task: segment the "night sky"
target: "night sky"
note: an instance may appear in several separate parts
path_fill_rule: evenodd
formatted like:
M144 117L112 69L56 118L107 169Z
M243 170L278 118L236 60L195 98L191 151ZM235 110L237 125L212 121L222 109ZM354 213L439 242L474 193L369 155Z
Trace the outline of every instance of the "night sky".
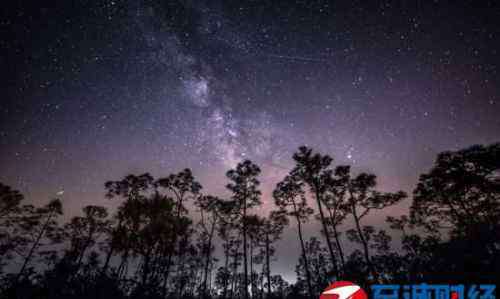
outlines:
M443 1L402 2L350 1L117 1L57 1L53 4L30 1L3 8L0 18L1 34L2 97L0 101L0 181L22 191L29 201L41 204L56 196L64 201L66 215L74 215L86 204L114 205L104 198L104 181L121 179L125 174L149 172L157 178L190 167L207 192L225 196L225 172L243 159L250 159L262 167L263 208L258 212L265 215L272 207L271 190L292 166L291 154L303 144L333 156L335 164L351 164L355 171L370 171L378 175L381 189L411 191L419 175L430 168L438 151L459 149L477 143L491 143L500 140L500 5L485 1L461 1L452 5ZM279 256L278 269L292 275L298 251L289 250ZM279 247L298 248L293 230L289 229ZM407 202L384 213L403 213L408 206ZM372 216L373 223L381 222L385 215ZM318 234L317 226L313 223L307 232Z

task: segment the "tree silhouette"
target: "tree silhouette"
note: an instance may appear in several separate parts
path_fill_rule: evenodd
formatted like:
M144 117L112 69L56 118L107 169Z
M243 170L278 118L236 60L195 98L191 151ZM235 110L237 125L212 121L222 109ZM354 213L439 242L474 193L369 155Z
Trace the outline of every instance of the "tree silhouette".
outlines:
M344 254L340 240L340 233L338 229L347 216L348 212L347 205L348 192L347 187L348 185L346 181L349 177L345 175L350 170L349 166L339 166L335 168L335 176L325 182L326 184L326 190L325 195L323 198L324 204L328 213L327 224L332 227L334 237L337 251L339 255L341 264L341 272L343 272L345 265L345 259Z
M90 205L83 208L83 216L74 216L64 227L64 238L70 241L69 248L66 253L66 262L71 263L74 268L71 275L76 275L79 271L88 250L92 249L92 247L96 245L100 237L108 232L110 223L107 210L103 207L92 205Z
M437 277L446 275L450 277L456 277L458 273L464 273L456 279L471 279L474 272L474 278L489 281L499 269L500 241L500 144L496 143L487 146L477 145L461 150L444 152L439 154L433 168L427 173L420 176L419 182L414 192L414 198L410 211L411 222L426 229L432 236L440 235L446 231L450 231L450 239L445 242L435 242L429 259L432 265L426 265L431 273L426 276ZM447 273L443 273L445 269L449 269Z
M201 249L201 253L205 256L202 290L203 297L208 297L208 283L210 266L213 261L211 256L214 249L213 244L213 240L219 218L222 201L221 199L213 196L199 196L195 203L198 207L200 212L200 220L199 224L201 228L202 232L200 236L202 242Z
M218 237L223 241L224 265L217 270L216 279L216 283L222 290L222 298L226 298L230 285L232 285L232 278L233 280L235 275L231 276L231 269L235 268L230 266L230 259L234 256L236 257L235 266L237 266L237 253L238 251L233 248L238 247L236 243L238 239L236 233L237 228L232 220L232 206L230 201L219 201L217 213L219 213L217 231ZM231 253L235 251L235 256Z
M263 234L264 218L260 217L257 215L248 215L246 218L246 222L249 248L248 250L250 262L249 260L250 285L251 295L253 298L257 292L257 286L258 276L254 269L255 269L254 264L256 265L262 263L262 255L257 251L264 241L263 238Z
M392 229L400 231L402 235L402 239L401 241L404 254L401 259L403 264L404 273L401 273L397 280L401 281L422 281L429 276L435 266L432 261L434 258L435 252L441 241L439 234L432 230L432 233L427 235L419 235L414 232L415 226L408 216L404 215L398 218L390 216L386 218Z
M24 198L22 194L17 190L13 190L8 186L0 183L0 274L2 269L8 262L8 260L12 259L16 248L22 244L24 240L19 234L18 225L20 218L19 219L21 213L25 208L20 205Z
M14 190L10 187L1 183L0 184L0 218L3 222L9 214L15 213L19 211L21 201L25 198L23 196L18 190Z
M115 217L118 223L114 230L111 233L111 240L103 268L103 274L107 271L111 258L116 251L122 251L122 264L124 264L128 255L129 247L129 243L125 235L130 231L127 228L128 225L132 234L137 230L135 229L139 224L139 211L135 207L140 205L140 201L144 198L144 193L151 189L153 185L153 177L147 173L137 176L133 175L129 175L120 181L109 181L105 183L106 193L106 197L109 199L119 198L126 201L119 209Z
M273 275L271 278L271 285L274 290L275 290L276 298L285 298L285 296L289 287L289 282L285 281L281 275Z
M258 263L263 263L262 272L265 277L267 292L267 298L272 297L271 266L271 260L274 255L275 249L273 245L280 237L287 222L287 220L284 214L274 210L268 217L260 217L256 215L247 216L248 233L251 241L250 252L250 256L253 261L250 262L251 268L250 272L252 273L253 268L252 266L253 262ZM256 273L251 279L252 290L253 294L257 293L257 284L258 276ZM260 253L253 257L253 247L257 247L261 248Z
M35 254L39 247L43 245L43 238L47 237L51 238L55 237L54 233L57 233L58 225L56 218L60 215L62 215L62 205L60 199L53 199L48 204L43 207L35 209L29 208L27 214L23 216L21 226L24 231L30 237L28 253L24 256L22 265L15 279L15 284L19 283L24 278L25 272Z
M414 200L410 210L413 220L421 224L428 223L435 227L444 228L451 228L453 234L464 237L476 234L481 227L493 230L498 227L500 215L500 143L487 146L476 145L456 152L444 152L439 154L433 168L427 173L420 176L419 182L414 192Z
M243 249L244 283L243 288L244 298L248 299L248 272L247 249L247 222L248 210L261 204L260 197L261 193L258 188L260 183L257 178L260 173L260 168L249 160L245 160L237 165L235 169L232 169L227 172L227 176L231 182L226 186L232 193L231 201L238 214L238 218L241 223L241 230L243 241Z
M324 261L328 259L328 250L322 246L319 240L315 237L311 237L305 244L305 249L308 254L308 259L311 283L312 285L313 293L317 296L328 286L329 282L329 265ZM305 260L301 258L296 268L299 282L303 276L304 278Z
M323 210L323 203L325 200L325 194L327 190L329 182L332 180L332 170L329 168L333 160L330 156L317 153L313 154L312 149L302 146L293 156L296 165L292 171L292 175L298 178L308 185L310 191L313 195L316 201L318 208L320 220L330 255L332 267L334 275L338 278L339 275L337 262L330 237L327 220Z
M53 299L73 298L162 299L247 299L251 296L256 299L315 298L332 279L341 277L367 288L371 283L405 284L422 282L435 283L497 283L500 266L500 143L487 146L474 146L458 151L440 153L431 171L421 174L408 215L390 215L386 220L395 233L388 233L378 225L370 225L366 218L373 210L382 210L403 200L407 195L403 192L390 193L377 191L376 175L363 173L352 177L350 166L339 166L331 171L331 157L313 153L311 149L303 147L294 156L296 166L276 186L272 194L275 206L265 218L253 208L260 206L259 167L250 161L244 161L228 172L230 197L226 200L202 192L202 186L188 169L155 180L150 174L132 175L105 184L106 196L116 203L109 212L102 206L90 205L66 221L62 218L62 204L58 199L41 206L23 204L24 198L20 192L0 183L0 297L20 299L30 298ZM301 252L296 268L297 282L290 284L271 270L276 251L275 245L291 219L296 225ZM306 203L309 194L318 206L318 217L326 243L322 243L314 233L306 239L303 226L314 212ZM396 249L391 243L394 236L401 235L401 248ZM339 226L346 231L348 245L341 242ZM340 261L337 269L332 255ZM342 247L356 249L345 252Z
M126 278L128 274L128 266L135 257L140 257L140 266L136 268L137 287L132 290L131 297L148 296L155 294L166 294L172 259L175 252L179 252L179 259L182 259L184 253L189 252L186 248L182 248L188 241L192 232L191 225L192 221L184 215L187 211L182 203L186 200L196 197L201 187L194 179L189 170L185 170L180 173L155 181L153 177L148 174L138 176L130 175L119 181L106 183L107 197L112 198L119 197L125 200L119 207L116 215L118 226L112 233L111 244L105 263L105 269L109 263L111 254L114 250L121 254L121 261L116 271L118 276ZM180 277L186 274L185 265L179 260L177 271L179 277L176 282L186 283ZM184 288L176 288L177 295L182 292Z
M308 298L314 298L314 296L308 259L303 236L302 228L302 224L307 221L309 216L315 212L307 205L307 204L301 181L298 180L294 177L290 176L286 176L284 180L278 183L273 193L273 196L275 200L275 204L279 209L278 213L280 213L286 216L295 218L297 225L298 235L301 247L301 256L304 263L304 267L306 279Z
M180 232L184 232L184 237L187 237L187 228L190 224L190 219L183 217L187 212L184 203L188 200L196 200L202 188L201 184L197 181L195 179L190 169L184 169L184 170L176 174L169 175L168 177L159 179L156 184L171 194L170 197L175 201L175 210L174 231ZM164 249L164 255L166 252L167 258L164 273L163 292L166 293L168 280L171 270L172 259L175 252L176 242L177 244L177 251L179 254L179 259L182 259L184 251L180 246L179 237L177 233L173 233L169 245L173 247L166 246ZM183 263L178 263L179 269L177 271L182 272Z
M282 213L273 211L268 218L264 219L262 227L262 231L264 244L265 260L265 271L267 278L267 290L268 298L272 295L272 291L271 268L271 258L274 254L275 248L271 245L279 239L283 231L284 227L287 223L287 220ZM279 284L275 287L279 292L279 288L283 286Z
M99 253L98 245L104 241L103 236L108 233L109 227L108 213L105 208L93 205L82 208L83 215L71 218L69 222L65 224L62 230L62 242L67 246L62 255L50 255L47 264L47 271L37 279L41 280L39 291L41 293L48 293L50 298L85 298L94 296L99 276L100 276ZM120 292L118 289L114 289L115 295Z
M379 210L395 204L406 198L406 194L402 191L395 193L384 193L373 190L376 186L376 176L372 174L361 173L354 178L350 178L350 168L346 167L336 173L340 178L339 182L343 182L348 193L348 203L346 207L354 220L355 225L355 229L349 232L352 240L362 244L364 257L368 270L375 281L378 281L378 274L371 260L369 248L369 241L368 239L373 232L373 227L367 226L363 226L361 222L363 218L367 216L371 211L375 209Z

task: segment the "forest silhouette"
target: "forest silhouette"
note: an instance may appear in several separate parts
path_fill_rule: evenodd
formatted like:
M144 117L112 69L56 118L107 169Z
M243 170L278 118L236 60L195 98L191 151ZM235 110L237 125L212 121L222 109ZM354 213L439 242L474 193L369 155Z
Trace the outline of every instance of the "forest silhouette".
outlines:
M301 146L293 156L294 166L276 186L272 194L274 206L268 216L257 212L261 204L260 167L247 159L226 173L230 197L222 198L207 194L189 169L155 179L150 174L128 175L121 179L105 183L106 197L118 206L112 212L101 206L93 205L85 206L81 214L64 223L62 202L56 198L43 206L26 205L22 192L0 183L0 298L127 298L276 299L287 298L308 299L317 298L329 283L340 280L352 281L368 290L373 283L407 284L420 283L497 283L500 273L500 143L488 145L476 145L460 150L440 153L429 171L421 175L412 195L402 192L382 192L377 190L377 177L369 173L353 174L349 165L334 166L332 157ZM280 258L275 246L286 229L297 231L296 241L301 251L296 266L297 282L291 283L273 269L273 263ZM412 201L407 215L386 217L391 231L365 224L370 213L398 204L403 200ZM308 235L303 228L306 222L318 221L320 229L315 235ZM400 240L392 240L394 235L401 236ZM346 228L346 221L354 225Z

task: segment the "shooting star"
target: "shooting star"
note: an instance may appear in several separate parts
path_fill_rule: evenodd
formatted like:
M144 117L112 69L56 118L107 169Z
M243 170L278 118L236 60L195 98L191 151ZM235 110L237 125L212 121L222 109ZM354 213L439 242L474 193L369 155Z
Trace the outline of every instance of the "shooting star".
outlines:
M290 56L286 55L270 54L263 54L263 55L268 57L281 59L292 60L302 61L309 62L322 62L320 63L328 62L328 60L326 59L315 58L300 56Z

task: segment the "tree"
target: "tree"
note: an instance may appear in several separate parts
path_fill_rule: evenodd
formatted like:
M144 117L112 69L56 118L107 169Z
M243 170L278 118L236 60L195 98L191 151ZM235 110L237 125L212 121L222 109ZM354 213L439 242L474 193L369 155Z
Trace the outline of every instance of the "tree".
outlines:
M224 262L223 267L219 268L216 277L217 283L222 289L222 298L226 298L229 288L234 280L238 263L238 257L239 237L237 234L238 227L236 221L233 221L233 207L231 201L225 201L221 200L218 205L218 209L217 211L219 215L218 219L217 232L218 236L223 242ZM233 263L229 262L233 257ZM234 275L230 275L232 271ZM226 281L222 279L226 277Z
M332 227L334 237L337 251L340 258L341 271L343 275L345 264L345 259L340 240L340 233L338 228L346 218L348 213L348 209L346 209L348 192L347 189L346 179L349 178L344 174L349 172L349 166L339 166L335 168L335 177L326 181L326 190L324 198L324 204L328 213L327 221L328 225Z
M168 243L174 231L175 223L176 219L174 215L174 204L168 197L156 192L144 199L140 208L142 221L136 233L133 237L135 241L132 248L134 255L141 256L140 279L140 286L136 292L137 296L144 296L145 292L153 293L159 290L157 277L156 275L157 265L161 263L166 257L158 254L163 246Z
M307 286L307 291L309 298L314 298L312 286L310 270L302 230L302 224L307 221L309 216L315 212L307 205L304 191L302 187L303 183L295 177L291 176L286 176L283 181L279 182L273 192L273 196L277 207L279 208L279 213L287 217L291 217L295 218L297 225L299 239L301 247L301 257L304 263L304 267Z
M266 278L267 294L268 298L272 296L271 285L271 260L274 254L275 249L273 245L280 237L287 222L286 217L281 213L277 211L273 211L268 217L260 217L256 215L247 216L247 230L250 241L250 255L251 259L250 264L250 273L253 273L253 263L259 263L263 262L263 272ZM253 294L257 293L257 279L255 274L251 278L251 285ZM261 248L260 253L254 257L253 250L258 247Z
M275 248L271 245L279 239L287 222L287 219L284 214L277 211L273 211L268 218L263 219L262 229L261 231L263 235L261 239L262 239L264 243L265 263L265 271L267 278L267 287L268 299L272 293L271 288L272 284L271 277L271 258L274 254Z
M27 253L24 257L22 265L15 279L15 284L19 283L24 278L25 272L35 254L40 246L44 245L43 240L44 236L50 238L55 237L54 233L57 233L58 226L57 217L62 214L62 202L58 199L53 199L48 204L43 207L35 209L29 208L27 212L27 215L23 216L21 225L26 234L30 236L29 248Z
M241 224L241 231L243 240L244 278L244 283L243 290L245 299L248 299L248 273L247 250L247 222L248 210L261 204L260 197L261 193L258 188L260 183L257 177L260 173L260 168L249 160L245 160L237 165L235 169L230 170L225 174L231 182L226 187L232 192L231 201L237 214Z
M98 240L103 234L108 233L109 229L110 221L107 219L108 215L106 208L99 206L89 205L83 208L83 216L74 216L64 227L64 238L70 241L69 250L67 250L66 256L68 257L67 261L75 265L72 274L76 274L80 269L83 260L87 251L97 244Z
M19 210L21 201L24 199L24 196L17 190L12 189L11 187L0 183L0 218L3 222L6 217L10 214L17 212Z
M17 190L15 190L8 186L0 183L0 274L2 268L6 262L5 259L11 259L15 249L23 243L23 238L17 233L19 220L20 215L24 208L20 205L24 198L22 194Z
M257 215L247 215L246 219L246 223L248 239L248 245L249 262L250 284L251 296L253 297L257 294L257 290L258 274L256 273L254 265L261 264L263 261L264 253L258 251L255 253L265 243L264 238L265 238L263 232L265 219Z
M119 181L106 183L107 195L110 199L116 197L124 199L116 214L118 225L112 232L110 250L105 261L106 266L109 262L112 251L121 252L121 261L116 271L118 276L128 277L127 265L134 259L139 258L139 265L136 269L137 287L133 289L132 296L146 296L165 292L165 288L160 286L163 279L164 287L168 278L162 266L169 265L170 258L173 254L174 246L171 240L177 240L177 236L190 234L191 220L179 214L184 210L182 203L175 202L173 198L159 192L158 185L150 174L143 174L138 176L130 175ZM176 186L183 182L175 181Z
M327 287L330 282L328 277L329 270L330 272L329 265L324 261L328 259L328 251L325 247L321 246L321 242L315 237L311 237L305 244L305 247L308 254L308 259L312 286L314 294L317 296ZM301 258L298 265L296 271L300 281L304 276L304 270L305 264L303 259Z
M271 283L276 295L275 298L285 298L285 295L289 286L289 283L283 279L284 278L280 275L273 275L271 278Z
M340 181L344 183L345 187L348 192L348 203L346 207L353 218L356 229L349 232L351 239L358 242L362 245L364 257L368 271L373 277L374 281L378 281L378 275L372 262L370 256L368 236L373 232L373 228L368 226L364 227L361 222L363 218L367 216L374 209L380 210L397 203L406 198L406 194L402 191L394 193L384 193L373 190L376 186L376 175L363 173L351 179L349 168L344 168L343 171L337 172L340 178Z
M164 190L169 193L169 197L172 198L175 203L175 211L174 232L184 232L184 236L186 238L187 228L191 221L185 216L188 212L184 205L187 201L191 200L194 201L199 197L202 186L194 177L190 169L186 169L176 174L172 174L164 178L160 178L155 184ZM164 280L163 285L164 293L166 293L168 280L171 270L173 256L177 250L180 260L185 251L180 246L180 240L183 236L177 233L173 233L170 242L171 248L167 247L164 248L164 253L168 256L164 268ZM179 273L183 271L182 267L185 266L181 263L177 263L180 269L177 269Z
M371 283L405 284L417 282L446 283L450 281L461 282L496 283L500 266L500 178L500 144L475 146L460 151L440 153L432 170L421 176L408 216L386 218L391 228L402 234L401 249L395 250L391 245L393 234L366 224L366 218L373 212L398 203L407 196L404 192L378 192L376 175L364 173L352 176L350 166L339 166L331 171L331 159L302 147L295 156L296 166L276 186L272 194L276 208L265 217L255 211L260 202L259 179L260 169L250 161L244 161L228 172L230 197L226 200L202 193L202 187L188 169L156 180L150 174L132 175L105 184L107 197L118 201L112 218L104 207L91 205L84 207L81 213L62 223L62 203L57 199L43 206L23 205L23 197L20 192L0 183L0 298L63 298L172 299L249 298L260 299L311 299L317 296L331 280L333 273L367 288ZM296 223L301 252L296 268L297 282L289 286L281 275L273 275L272 266L276 243L289 221ZM314 236L305 240L303 226L314 212L307 204L307 196L312 196L319 208L317 215L327 239L326 245ZM347 217L352 217L353 229L345 231L349 241L360 245L346 256L342 250L339 227ZM340 264L336 273L332 272L332 253ZM221 257L216 255L217 238L221 239ZM188 209L194 206L199 216L193 216Z
M390 242L392 241L391 236L387 234L385 230L376 230L373 226L365 225L361 227L364 239L370 250L369 254L370 264L366 263L366 256L363 246L363 251L355 250L354 254L351 254L350 259L351 273L347 273L347 276L357 281L363 285L368 286L371 282L365 273L371 273L373 279L380 283L387 283L393 281L398 277L402 277L402 258L397 253L392 251ZM349 240L357 243L361 243L358 231L354 229L347 232ZM360 278L358 274L364 274Z
M409 266L409 272L412 278L440 281L445 277L459 281L467 281L471 280L491 282L491 277L498 276L500 247L500 142L489 145L476 145L457 151L448 151L438 154L435 164L430 171L421 175L415 189L409 217L398 219L390 219L393 228L401 230L403 234L403 247L406 252L405 259ZM419 232L408 233L416 226ZM420 228L424 228L425 236Z
M415 233L415 225L407 215L403 215L398 218L390 216L385 220L390 224L390 228L401 232L401 236L402 250L404 254L401 259L404 267L404 273L399 277L399 281L421 281L428 280L430 274L436 266L433 260L441 242L439 233L433 229L430 234L423 235ZM393 280L397 279L395 276Z
M107 271L111 258L116 251L122 252L122 266L126 263L129 252L130 243L126 235L128 233L135 233L139 225L140 219L139 207L144 199L147 192L152 189L154 178L148 173L137 175L129 175L119 181L109 181L105 183L106 193L106 198L110 199L119 198L125 201L119 208L115 217L117 221L117 225L110 233L110 243L103 267L103 275Z
M487 146L477 145L458 151L448 151L439 154L433 168L427 173L420 176L419 182L414 192L414 197L410 212L413 221L428 227L443 228L451 229L453 234L462 237L475 235L480 231L497 231L500 223L500 142ZM487 246L495 247L491 243Z
M221 290L222 290L221 296L222 298L226 298L227 289L231 274L228 268L229 267L219 267L217 270L215 278L215 285Z
M293 158L296 164L292 172L293 175L304 182L308 186L310 191L313 195L317 204L323 231L329 251L334 275L338 278L339 275L337 262L330 237L327 220L323 210L323 204L325 200L325 194L327 191L329 183L332 181L332 170L329 168L333 160L330 156L317 153L313 154L312 149L304 146L300 147L298 152L293 155Z
M211 255L214 250L213 243L213 239L219 218L220 212L219 212L222 200L219 198L212 196L199 196L195 203L200 212L200 220L199 225L202 230L200 234L201 244L201 253L205 256L204 266L202 288L202 297L208 297L208 286L209 272L212 261Z
M187 200L196 200L203 186L195 179L190 169L185 169L177 174L172 174L164 178L157 179L156 185L172 193L172 198L174 199L176 208L175 209L177 217L187 213L187 211L184 205Z

